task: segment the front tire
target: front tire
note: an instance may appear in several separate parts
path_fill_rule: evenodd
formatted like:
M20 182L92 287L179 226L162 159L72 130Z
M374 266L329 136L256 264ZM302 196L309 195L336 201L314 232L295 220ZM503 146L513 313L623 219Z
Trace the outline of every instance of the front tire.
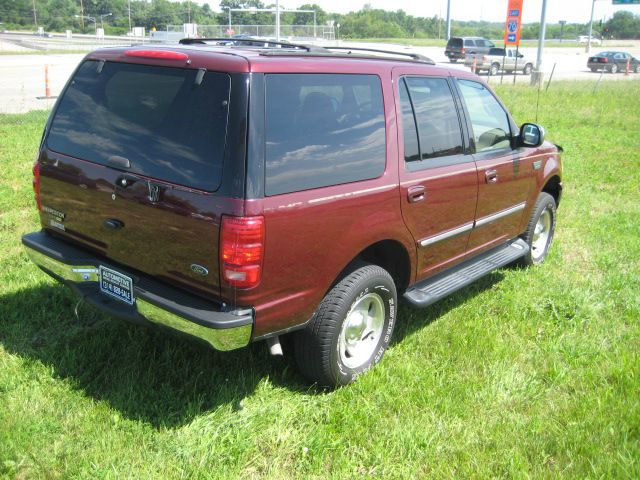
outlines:
M616 74L618 71L618 66L615 64L614 64L609 67L609 72L612 74Z
M535 205L528 224L527 229L522 237L529 246L529 252L522 259L521 263L526 266L542 264L545 260L553 240L555 230L556 218L556 203L554 197L545 192L541 192Z
M380 361L391 339L395 323L397 307L397 292L392 278L387 271L376 265L365 265L348 274L334 286L324 298L307 326L295 334L295 356L297 365L304 376L323 387L334 387L350 384Z

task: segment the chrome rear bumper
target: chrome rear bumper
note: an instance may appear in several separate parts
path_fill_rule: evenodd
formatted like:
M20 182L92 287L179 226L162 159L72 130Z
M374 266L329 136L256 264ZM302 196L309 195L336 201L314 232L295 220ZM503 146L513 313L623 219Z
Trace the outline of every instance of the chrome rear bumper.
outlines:
M253 327L254 315L252 308L225 309L223 305L210 302L162 284L149 278L145 278L139 281L139 285L134 284L135 304L130 306L101 294L99 290L99 266L108 264L43 232L36 232L23 236L23 243L31 260L48 274L69 286L85 300L112 315L137 323L146 321L172 329L204 341L217 350L225 351L244 347L250 342ZM112 267L139 280L141 278L118 267Z

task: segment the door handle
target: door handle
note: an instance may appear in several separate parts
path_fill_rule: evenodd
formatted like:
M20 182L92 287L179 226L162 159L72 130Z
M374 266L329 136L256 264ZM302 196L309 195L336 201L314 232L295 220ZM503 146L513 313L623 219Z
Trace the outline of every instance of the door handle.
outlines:
M486 183L497 183L498 179L498 174L497 170L493 169L491 169L485 171L485 175Z
M407 191L407 196L409 203L414 203L422 201L426 198L426 190L424 186L420 185L414 185L416 186L409 187Z

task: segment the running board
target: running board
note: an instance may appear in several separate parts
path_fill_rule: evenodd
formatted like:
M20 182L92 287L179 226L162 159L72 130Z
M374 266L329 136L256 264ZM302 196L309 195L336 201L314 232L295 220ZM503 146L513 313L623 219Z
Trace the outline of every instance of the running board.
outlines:
M404 294L404 298L415 307L423 307L433 304L452 293L470 284L494 270L509 264L527 254L529 247L521 238L508 242L481 254L434 276L412 286Z

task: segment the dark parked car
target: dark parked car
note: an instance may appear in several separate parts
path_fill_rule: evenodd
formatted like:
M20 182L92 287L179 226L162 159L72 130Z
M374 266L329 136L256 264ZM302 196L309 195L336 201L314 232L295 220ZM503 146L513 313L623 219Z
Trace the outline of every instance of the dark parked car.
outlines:
M218 350L230 350L264 339L273 354L292 352L302 372L314 383L331 386L348 384L380 361L391 339L397 319L399 294L412 306L426 307L497 268L518 261L528 266L543 263L552 242L562 187L560 149L545 140L543 127L528 123L519 128L487 84L471 73L440 68L424 57L406 54L373 56L366 52L289 45L284 48L230 47L195 38L177 46L122 47L93 51L81 62L57 102L46 125L34 167L34 192L42 229L22 237L31 259L50 275L72 288L86 302L127 321L163 326L202 340Z
M491 48L495 46L491 41L481 37L451 37L447 43L445 51L445 54L451 62L457 62L457 60L465 60L466 55L475 54L487 54Z
M616 73L620 71L625 72L628 64L630 72L640 73L640 61L626 52L610 51L602 52L589 58L587 65L592 72L602 71L606 71L610 73Z

